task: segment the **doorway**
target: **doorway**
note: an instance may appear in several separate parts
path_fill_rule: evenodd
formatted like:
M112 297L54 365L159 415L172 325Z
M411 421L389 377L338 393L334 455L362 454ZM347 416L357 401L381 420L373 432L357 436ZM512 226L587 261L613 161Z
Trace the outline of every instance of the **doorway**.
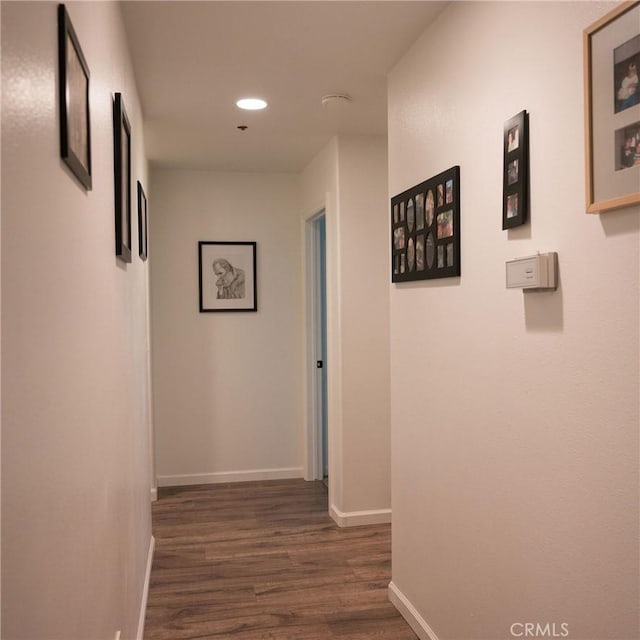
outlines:
M323 480L328 487L329 470L328 441L328 398L327 375L327 323L326 252L326 222L325 211L323 210L307 221L307 254L308 278L307 282L308 328L308 395L309 399L308 416L308 474L312 480Z

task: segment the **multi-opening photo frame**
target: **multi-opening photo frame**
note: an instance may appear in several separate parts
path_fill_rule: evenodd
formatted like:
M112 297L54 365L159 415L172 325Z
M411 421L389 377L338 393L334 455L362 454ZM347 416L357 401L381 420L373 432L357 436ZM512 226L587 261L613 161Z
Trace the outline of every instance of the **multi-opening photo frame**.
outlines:
M401 282L461 276L460 247L460 166L455 166L391 198L391 260L392 282Z
M256 256L256 242L200 241L198 245L199 280L199 312L257 311Z
M503 156L504 160L503 183L503 203L502 230L525 224L528 220L529 210L529 132L528 115L527 111L522 111L505 123L503 144L504 148Z
M586 212L591 213L604 212L640 204L640 33L640 1L621 3L585 30L583 36L584 50L586 197Z
M124 105L122 93L115 93L113 108L114 132L114 166L115 188L115 246L116 256L126 262L131 262L131 129Z
M89 86L89 69L74 28L64 5L60 4L58 8L58 37L59 83L60 133L61 157L85 189L91 190L92 182L90 119Z

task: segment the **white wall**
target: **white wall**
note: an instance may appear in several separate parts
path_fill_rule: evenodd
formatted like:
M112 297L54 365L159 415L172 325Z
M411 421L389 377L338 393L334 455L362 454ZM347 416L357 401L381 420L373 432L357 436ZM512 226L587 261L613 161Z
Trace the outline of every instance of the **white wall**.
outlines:
M387 191L387 138L348 137L342 136L338 138L340 278L341 316L343 425L342 434L343 494L340 509L345 512L370 511L387 511L391 508L390 449L389 308L390 269L388 256L389 234Z
M582 30L613 6L603 3L459 3L451 4L391 72L389 84L390 194L395 194L457 163L461 166L462 278L391 287L391 321L393 560L392 597L413 607L441 640L508 638L512 622L567 623L572 640L627 640L638 637L639 208L600 215L585 215L584 191ZM531 150L531 224L508 232L501 230L502 131L504 122L524 108L530 112ZM524 293L504 287L504 261L538 251L559 251L561 285L557 293Z
M66 5L90 67L93 168L93 191L85 192L60 159L57 72L57 3L2 3L2 637L8 639L112 640L119 629L123 640L136 637L151 533L148 470L146 265L136 257L125 267L114 256L114 216L112 92L122 91L133 130L133 177L147 183L140 109L117 3L72 3ZM133 237L137 243L137 223L133 222Z
M219 173L204 171L155 170L152 174L153 221L151 226L154 410L156 441L156 470L160 485L302 476L305 457L305 341L303 232L305 218L325 207L327 219L329 357L330 505L339 524L359 524L365 518L390 519L388 226L386 188L386 139L342 136L331 141L300 175ZM258 244L258 313L199 313L198 308L198 240L256 240Z
M351 136L339 136L331 141L303 172L301 178L301 209L306 217L325 205L327 225L328 370L330 507L332 515L340 525L363 524L370 521L388 521L390 517L389 348L388 344L389 316L388 286L389 279L386 180L387 163L386 138Z
M333 137L299 175L299 191L301 219L301 231L300 242L304 249L302 267L304 275L303 285L306 289L309 278L310 261L314 259L306 253L307 224L321 211L325 211L326 287L327 359L325 364L327 375L328 468L330 479L328 491L330 504L335 504L338 496L342 495L342 432L341 367L336 364L340 362L341 345L339 323L338 248L337 234L338 226L338 190L337 137ZM314 337L308 334L314 307L309 302L312 290L305 290L304 294L307 304L302 322L304 353L300 364L305 382L304 406L311 408L307 415L306 432L306 442L307 476L312 465L310 458L314 453L309 439L315 438L311 423L316 418L313 414L312 388L315 384L315 372L312 368L316 356L313 345Z
M160 485L303 476L303 457L301 351L302 293L296 176L283 174L251 174L156 170L152 175L153 217L150 242L155 252L151 272L153 347L154 409L156 440L156 469ZM257 241L258 312L200 314L198 304L198 244L198 240Z

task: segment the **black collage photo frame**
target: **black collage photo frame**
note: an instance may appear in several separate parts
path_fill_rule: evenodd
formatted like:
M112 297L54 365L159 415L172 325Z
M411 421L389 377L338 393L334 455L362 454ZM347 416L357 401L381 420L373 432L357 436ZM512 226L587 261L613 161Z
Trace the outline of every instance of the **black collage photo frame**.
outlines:
M503 150L504 161L503 168L503 205L502 226L503 230L525 224L528 220L529 208L529 138L528 115L527 111L523 111L506 122L504 127Z
M391 198L391 262L392 282L402 282L461 276L460 247L460 166L455 166Z

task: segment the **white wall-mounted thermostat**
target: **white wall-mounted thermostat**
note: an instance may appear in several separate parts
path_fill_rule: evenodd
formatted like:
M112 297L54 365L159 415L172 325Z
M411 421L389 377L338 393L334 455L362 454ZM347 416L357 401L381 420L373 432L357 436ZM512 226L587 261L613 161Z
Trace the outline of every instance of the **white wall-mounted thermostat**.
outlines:
M506 288L518 288L526 290L553 290L557 289L557 285L558 257L556 252L550 252L516 259L506 262Z

